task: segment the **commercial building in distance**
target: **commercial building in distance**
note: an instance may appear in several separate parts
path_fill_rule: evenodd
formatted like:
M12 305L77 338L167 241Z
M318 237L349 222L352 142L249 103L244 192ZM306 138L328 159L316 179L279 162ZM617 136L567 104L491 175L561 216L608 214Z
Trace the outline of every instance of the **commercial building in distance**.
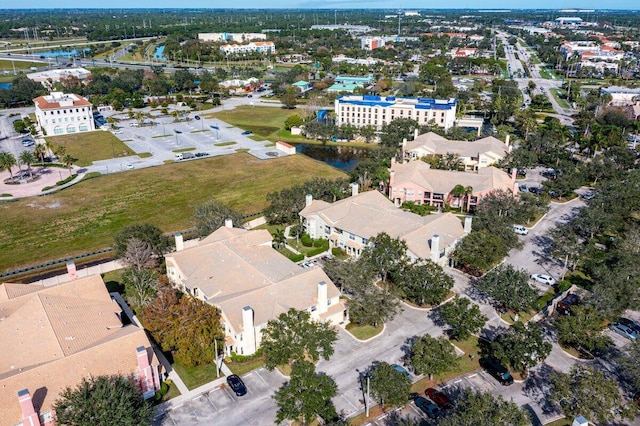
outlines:
M41 130L47 135L60 135L80 132L95 131L95 126L93 115L93 106L88 100L81 96L76 94L65 94L61 92L53 92L49 95L41 96L34 99L36 120Z
M27 77L32 80L40 83L45 87L49 88L53 87L53 83L64 81L64 80L76 78L80 82L84 83L87 78L91 76L91 72L84 68L65 68L61 69L57 69L37 72L27 74Z
M273 42L269 41L263 42L252 42L245 44L227 44L220 46L220 50L227 55L233 54L252 53L275 53L275 46Z
M222 32L220 33L198 33L198 39L202 41L209 42L229 42L233 41L242 43L254 40L266 40L268 35L261 33L232 33Z
M385 47L385 38L378 36L366 36L361 38L361 49L366 50L373 50L377 48Z
M376 96L366 96L346 95L338 97L335 101L336 124L339 126L345 124L350 124L356 127L361 127L369 125L373 126L380 130L382 126L398 118L407 118L415 120L421 125L426 125L431 122L445 129L451 128L455 123L457 98L444 99L422 98L398 98L391 96L384 97Z

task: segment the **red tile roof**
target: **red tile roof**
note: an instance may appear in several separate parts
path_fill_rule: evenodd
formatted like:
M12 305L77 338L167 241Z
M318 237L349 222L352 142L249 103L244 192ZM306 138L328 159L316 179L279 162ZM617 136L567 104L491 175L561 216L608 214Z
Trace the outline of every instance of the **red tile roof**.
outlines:
M61 106L59 100L63 100L58 98L53 98L50 96L41 96L32 100L41 110L68 108L70 106ZM88 100L83 97L79 95L71 94L66 94L64 100L73 100L73 107L91 106L92 104ZM47 101L47 98L52 99ZM52 100L56 99L56 101Z

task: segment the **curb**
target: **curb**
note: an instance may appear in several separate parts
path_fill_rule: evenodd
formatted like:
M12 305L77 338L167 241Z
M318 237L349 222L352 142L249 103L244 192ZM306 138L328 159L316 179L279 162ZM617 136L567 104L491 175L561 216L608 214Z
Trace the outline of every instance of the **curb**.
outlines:
M342 327L346 333L351 337L358 342L363 343L367 343L383 335L386 329L386 324L383 324L383 327L381 331L377 334L365 340L363 340L359 339L346 329L346 324Z

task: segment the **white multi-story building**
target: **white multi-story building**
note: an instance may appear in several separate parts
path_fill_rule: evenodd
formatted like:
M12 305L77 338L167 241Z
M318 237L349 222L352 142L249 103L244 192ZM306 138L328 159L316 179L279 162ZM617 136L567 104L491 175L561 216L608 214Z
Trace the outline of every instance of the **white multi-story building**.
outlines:
M95 131L95 126L93 115L93 106L88 100L81 96L76 94L65 94L61 92L53 92L49 95L41 96L34 99L36 120L41 130L47 135L60 135L80 132Z
M220 46L220 50L227 55L231 54L254 53L252 52L263 53L275 53L275 46L273 42L269 41L263 42L252 42L245 44L240 45L238 44L227 44Z
M398 118L407 118L415 120L421 125L425 125L431 122L446 129L451 128L455 123L457 98L444 99L422 98L399 98L391 96L386 97L346 95L337 98L335 101L336 125L350 124L356 127L361 127L369 125L373 126L380 130L383 126Z
M268 35L261 33L232 33L222 32L220 33L198 33L198 39L202 41L209 42L227 42L234 41L243 43L252 40L266 40Z
M384 37L376 36L366 36L361 38L361 49L366 50L375 50L373 49L384 47L386 42Z

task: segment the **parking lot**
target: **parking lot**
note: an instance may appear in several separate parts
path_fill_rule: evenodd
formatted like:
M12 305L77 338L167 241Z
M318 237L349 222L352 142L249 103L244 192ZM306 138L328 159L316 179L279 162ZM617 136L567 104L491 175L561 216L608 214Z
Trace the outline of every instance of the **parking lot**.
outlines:
M275 404L271 402L272 395L286 379L276 371L270 372L261 367L241 377L247 388L247 394L238 398L228 386L223 386L210 392L206 392L188 401L157 418L154 422L154 426L167 425L184 426L207 425L245 425L258 426L275 424L276 409Z

